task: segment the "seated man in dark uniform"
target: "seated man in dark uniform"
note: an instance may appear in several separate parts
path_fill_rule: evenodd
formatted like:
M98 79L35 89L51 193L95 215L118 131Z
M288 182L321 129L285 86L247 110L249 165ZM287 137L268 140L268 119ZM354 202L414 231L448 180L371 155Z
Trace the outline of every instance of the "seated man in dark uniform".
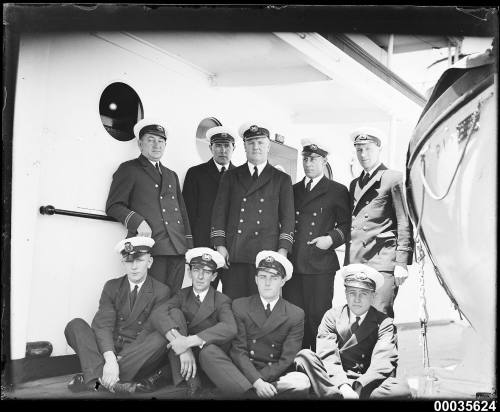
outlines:
M306 374L294 372L293 361L301 347L304 331L304 311L280 297L280 292L285 282L292 277L293 267L289 260L279 253L265 250L257 253L255 264L257 268L255 279L258 289L258 294L233 300L233 310L238 328L237 336L231 350L231 358L246 379L249 390L242 396L253 398L282 398L287 397L306 398L309 392L310 384ZM225 386L230 386L233 376L227 376Z
M90 327L84 319L76 318L69 322L65 329L65 335L68 343L75 351L79 358L83 373L75 375L67 387L72 391L77 392L89 390L97 390L100 385L112 392L135 392L138 380L145 378L154 373L164 362L168 341L152 328L149 315L157 306L167 300L170 294L169 287L157 281L148 275L148 269L152 266L153 258L149 253L155 241L148 237L132 237L119 242L115 249L121 254L126 275L106 282L99 303L99 308Z
M202 381L199 373L199 365L206 376L218 387L219 376L236 369L227 354L232 340L236 334L236 325L232 311L230 298L214 289L211 284L217 275L217 270L224 266L225 262L223 257L218 252L206 247L200 247L188 250L186 254L186 261L189 266L189 273L192 280L192 286L184 288L157 309L152 316L156 329L170 341L169 346L174 350L169 352L170 363L172 371L173 383L178 386L183 380L188 382L188 396L204 396L206 392L201 391Z
M314 393L321 398L332 398L359 399L390 397L395 398L410 398L410 390L406 382L394 378L398 359L395 330L392 319L372 306L376 290L384 284L384 278L378 271L363 264L352 264L343 268L341 272L346 289L347 304L342 307L334 307L326 312L318 329L316 353L306 348L299 352L295 360L297 370L304 372L309 376Z

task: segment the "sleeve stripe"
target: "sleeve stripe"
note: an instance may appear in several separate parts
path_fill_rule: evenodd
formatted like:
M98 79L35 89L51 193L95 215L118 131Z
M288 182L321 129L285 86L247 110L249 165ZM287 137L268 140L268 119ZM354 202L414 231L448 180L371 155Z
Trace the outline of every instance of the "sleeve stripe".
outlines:
M211 238L218 237L226 237L225 232L224 230L213 230L212 232L211 230L210 236Z
M125 219L124 223L125 227L129 228L128 227L128 223L131 217L135 212L133 211L131 211L127 216Z
M289 242L293 243L293 236L290 235L285 233L281 233L283 234L280 234L279 238L285 240L289 241Z

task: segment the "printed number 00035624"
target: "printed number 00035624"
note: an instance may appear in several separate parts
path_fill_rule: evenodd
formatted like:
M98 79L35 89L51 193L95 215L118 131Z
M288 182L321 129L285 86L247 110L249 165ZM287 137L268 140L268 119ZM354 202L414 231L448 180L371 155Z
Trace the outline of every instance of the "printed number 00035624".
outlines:
M440 401L439 400L434 402L434 411L439 412L465 412L485 412L496 411L496 400L484 400L450 401L446 400Z

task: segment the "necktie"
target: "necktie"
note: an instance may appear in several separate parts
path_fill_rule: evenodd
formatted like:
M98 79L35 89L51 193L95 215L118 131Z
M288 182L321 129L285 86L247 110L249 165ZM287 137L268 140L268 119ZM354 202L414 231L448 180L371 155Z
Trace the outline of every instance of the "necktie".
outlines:
M158 161L156 164L155 162L155 167L160 175L162 175L161 170L159 166L159 165Z
M220 172L221 176L226 170L227 169L223 166L222 165Z
M254 166L254 172L252 176L252 178L255 182L258 178L258 171L257 166Z
M351 326L351 332L354 334L356 332L360 325L359 324L360 317L358 316L356 316L356 320Z
M309 192L311 189L311 185L313 180L311 179L310 179L306 186L306 192Z
M270 303L267 303L266 310L265 308L266 317L269 317L271 313Z
M135 286L132 292L131 291L130 299L131 311L133 308L137 297L138 289L138 285L135 285Z
M367 173L365 171L361 179L360 186L362 188L367 184L370 178L370 175Z

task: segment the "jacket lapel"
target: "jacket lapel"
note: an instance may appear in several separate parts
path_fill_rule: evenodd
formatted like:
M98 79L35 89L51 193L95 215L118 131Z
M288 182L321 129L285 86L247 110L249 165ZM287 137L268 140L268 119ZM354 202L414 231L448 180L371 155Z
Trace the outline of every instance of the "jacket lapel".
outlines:
M190 324L190 328L194 327L201 322L211 315L215 310L215 293L214 288L210 286L204 300L198 308L198 309ZM194 300L194 293L192 288L190 292L190 297L193 301L193 302L197 307L197 303Z
M236 172L238 177L238 179L241 184L244 188L244 189L246 193L252 184L252 179L246 162L244 164L238 167Z
M153 296L153 284L151 278L147 275L146 279L139 292L133 309L128 319L127 324L130 322L135 321L139 316L147 305L151 300Z
M268 318L265 315L264 308L261 301L260 303L261 309L264 314L264 318L265 320L263 326L259 332L255 336L255 338L259 338L267 335L274 330L284 323L287 319L285 304L284 300L280 297Z
M381 178L383 174L387 168L382 164L378 169L376 173L362 189L361 189L358 193L356 189L359 181L359 177L357 183L356 181L355 194L357 193L357 198L354 199L354 203L353 204L354 208L353 213L357 212L356 211L357 206L359 205L362 198L375 183L380 182Z
M220 179L220 173L215 163L215 161L212 157L206 164L206 166L207 174L217 183L218 183Z
M246 196L249 196L267 183L271 178L273 174L274 167L267 163L258 179L254 183L253 179L251 184L247 191ZM248 166L247 168L247 169L249 173Z
M353 335L351 332L349 326L349 317L347 323L348 332L350 336L341 349L341 353L342 352L358 344L369 336L377 327L377 323L375 313L373 307L370 307L367 314L365 318L359 327Z
M162 179L158 172L149 160L141 154L138 159L138 160L143 167L145 171L157 184L161 185L162 183L161 181ZM160 161L160 165L163 175L165 171L165 170L164 166L163 166Z
M258 294L252 296L250 301L249 316L253 320L260 330L262 329L267 319L262 302Z
M305 190L305 186L303 186L305 195L302 202L301 207L303 207L310 202L327 192L328 189L327 184L327 179L324 175L323 177L314 187L310 192L306 193Z
M348 308L347 303L343 308L341 312L340 318L338 320L336 326L337 331L345 344L349 339L351 335L351 333L349 325L349 314L350 312Z

